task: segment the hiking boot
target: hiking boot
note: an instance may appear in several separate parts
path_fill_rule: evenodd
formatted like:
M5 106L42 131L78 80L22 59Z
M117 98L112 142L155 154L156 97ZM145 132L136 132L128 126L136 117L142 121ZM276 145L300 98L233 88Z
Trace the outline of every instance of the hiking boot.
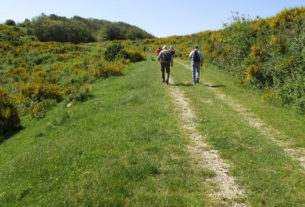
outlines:
M165 79L163 79L162 81L164 84L165 80Z
M167 86L169 84L169 80L167 78L166 82Z

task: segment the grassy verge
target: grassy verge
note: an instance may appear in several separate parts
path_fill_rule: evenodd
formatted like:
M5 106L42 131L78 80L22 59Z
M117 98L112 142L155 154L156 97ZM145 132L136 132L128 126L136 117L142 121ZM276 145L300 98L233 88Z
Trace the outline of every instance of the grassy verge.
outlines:
M224 85L224 87L220 87L217 89L230 96L236 100L244 106L246 106L249 111L255 114L262 120L267 124L280 131L284 132L289 139L291 143L291 147L305 147L305 122L304 118L300 115L298 115L294 109L290 109L279 106L275 103L273 103L266 101L262 98L263 91L251 88L247 85L242 86L238 85L233 81L231 76L225 72L219 71L211 66L203 69L203 82L205 80L214 85ZM189 62L185 61L181 61L184 63L189 65Z
M193 86L189 85L191 82L191 71L185 69L183 66L176 64L176 68L172 72L176 83L190 100L194 111L197 115L198 119L199 129L202 134L207 136L207 141L220 151L222 157L228 160L232 165L231 171L247 194L251 206L300 206L305 205L305 191L304 172L299 165L284 153L283 149L277 146L267 137L259 131L249 126L248 122L238 113L215 97L214 91L209 89L203 84ZM231 96L243 105L258 114L267 123L274 123L274 126L284 124L281 119L288 120L291 125L290 127L298 131L293 134L301 134L304 129L297 128L302 121L288 112L282 109L283 113L277 113L280 109L267 103L262 102L259 94L249 89L237 88L232 82L228 75L208 69L205 69L203 73L203 81L207 81L216 85L223 85L225 86L213 90L219 90ZM274 115L266 116L268 115L261 116L265 110L269 110L268 113ZM286 134L290 137L289 130L285 130ZM273 118L275 113L278 118L275 121Z
M123 76L112 78L96 83L93 87L93 98L83 103L75 103L69 108L62 104L47 113L45 119L22 123L26 128L0 145L0 206L130 206L216 206L217 204L206 196L213 190L205 184L205 179L211 175L206 169L192 168L188 153L184 150L186 141L182 138L179 123L164 84L160 84L159 68L151 61L130 65Z

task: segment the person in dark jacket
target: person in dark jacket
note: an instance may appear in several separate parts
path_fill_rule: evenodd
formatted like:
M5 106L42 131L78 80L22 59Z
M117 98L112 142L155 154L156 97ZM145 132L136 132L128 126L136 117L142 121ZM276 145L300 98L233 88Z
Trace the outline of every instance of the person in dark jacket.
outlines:
M158 61L159 61L161 65L161 69L162 77L163 82L166 82L166 84L169 84L170 71L170 67L173 67L173 58L169 50L168 51L166 45L164 45L161 51L158 56ZM165 69L167 74L167 78L165 81Z

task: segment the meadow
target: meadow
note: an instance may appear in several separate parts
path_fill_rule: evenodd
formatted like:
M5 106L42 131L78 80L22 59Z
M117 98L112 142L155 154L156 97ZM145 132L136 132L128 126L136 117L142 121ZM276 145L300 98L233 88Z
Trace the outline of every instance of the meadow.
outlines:
M0 25L0 206L199 206L274 206L305 206L305 186L304 179L305 153L304 125L305 103L305 76L304 72L305 58L305 7L284 10L274 17L250 19L237 15L223 29L182 36L163 38L106 41L76 44L67 42L41 41L23 25ZM214 151L228 166L226 174L235 178L236 183L245 193L239 197L218 197L221 190L217 181L217 171L210 169L200 155L207 151ZM155 50L163 45L174 46L176 53L169 86L162 83L159 64L156 60ZM200 83L192 86L190 63L186 58L196 44L205 56ZM177 100L172 96L173 90L181 93L194 115L188 121L193 126L188 129ZM191 150L194 144L192 129L199 134L202 145L196 146L197 152ZM42 19L47 22L51 17L53 27L62 26L56 15ZM143 52L143 46L153 51ZM62 18L65 23L75 20ZM49 35L53 32L50 26Z
M1 86L0 90L1 118L1 136L14 130L19 127L20 118L43 118L47 109L59 102L64 102L67 104L74 101L85 101L90 95L91 88L90 84L96 80L121 75L123 68L132 62L140 61L145 59L145 54L139 50L127 48L117 44L108 44L108 46L97 43L79 44L52 42L42 42L38 41L33 37L26 35L22 28L0 25L1 40L0 44L1 56L0 80Z

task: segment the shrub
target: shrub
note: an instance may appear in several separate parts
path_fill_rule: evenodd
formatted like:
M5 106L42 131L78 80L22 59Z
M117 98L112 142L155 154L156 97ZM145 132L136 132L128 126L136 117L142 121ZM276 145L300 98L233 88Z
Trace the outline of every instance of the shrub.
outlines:
M5 133L12 132L17 129L18 125L19 127L20 120L18 112L16 107L12 102L10 98L6 92L5 93L4 89L0 88L0 135L4 135ZM1 138L0 136L0 140L1 142Z
M65 89L66 94L70 94L67 96L67 100L70 102L71 101L80 101L82 102L88 99L91 95L91 93L90 93L92 89L91 86L85 85L81 87L74 86L76 87L69 87Z
M16 24L14 20L9 19L5 21L5 25L12 26L16 26Z
M110 62L103 60L105 59L101 59L98 61L98 65L96 69L92 72L92 76L93 76L96 78L104 77L108 77L112 75L112 76L121 75L124 67L125 65L120 61Z
M114 43L112 44L106 48L106 50L104 54L105 60L110 61L114 61L118 59L124 58L128 58L128 54L127 53L122 45L117 43Z
M133 50L129 49L128 51L127 49L128 59L132 60L130 61L132 62L136 62L141 61L146 59L146 57L144 53L144 52L137 50Z
M60 101L63 95L63 94L61 91L59 86L54 84L36 83L29 83L25 85L20 87L20 95L22 99L24 99L28 98L32 100L39 101L41 101L45 99L55 99L58 101Z
M39 102L35 104L34 105L33 109L31 111L31 113L30 113L33 118L43 118L45 115L45 113L49 105L47 101L41 101L43 102Z

